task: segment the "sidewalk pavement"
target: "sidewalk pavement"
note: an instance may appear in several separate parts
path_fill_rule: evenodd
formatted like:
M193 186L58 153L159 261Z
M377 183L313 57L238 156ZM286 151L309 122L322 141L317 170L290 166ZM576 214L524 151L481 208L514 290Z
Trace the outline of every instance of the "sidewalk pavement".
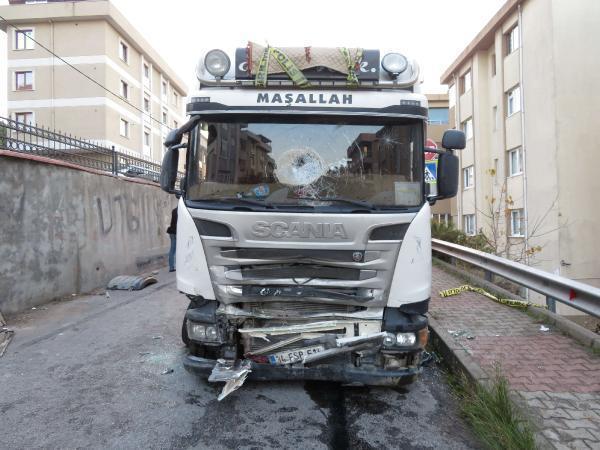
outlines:
M430 315L434 320L435 326L452 335L458 348L462 348L488 377L493 377L498 363L512 390L521 396L539 432L538 442L550 448L575 448L579 449L600 448L600 356L549 325L550 331L542 331L539 320L518 309L496 303L475 292L463 292L455 296L441 298L438 291L458 287L465 282L434 265Z

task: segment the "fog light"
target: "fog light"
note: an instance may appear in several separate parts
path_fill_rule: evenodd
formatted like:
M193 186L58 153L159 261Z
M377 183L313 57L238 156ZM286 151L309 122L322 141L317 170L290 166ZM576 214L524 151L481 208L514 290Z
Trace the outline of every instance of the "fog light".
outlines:
M193 340L204 340L206 337L206 329L205 325L194 323L189 321L187 322L188 336Z
M396 339L397 345L402 346L413 346L416 342L416 335L413 333L399 333L396 335Z
M382 66L384 70L394 77L405 71L408 66L408 62L405 56L401 54L397 53L388 53L383 57L382 62Z
M212 326L207 326L206 329L206 339L215 341L218 340L218 336L216 327Z
M390 347L396 344L396 337L395 335L391 333L388 333L384 336L383 341L383 345L386 347Z
M229 58L225 52L219 49L215 49L208 52L205 57L204 62L206 70L212 75L218 78L221 78L227 74L230 68L230 62Z

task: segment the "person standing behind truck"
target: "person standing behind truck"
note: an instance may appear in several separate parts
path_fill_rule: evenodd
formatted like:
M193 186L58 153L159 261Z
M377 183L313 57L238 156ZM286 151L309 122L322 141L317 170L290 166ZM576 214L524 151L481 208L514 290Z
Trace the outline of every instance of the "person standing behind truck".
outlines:
M170 224L166 231L170 237L169 263L169 272L175 272L175 261L176 243L177 221L177 206L172 211L171 220Z

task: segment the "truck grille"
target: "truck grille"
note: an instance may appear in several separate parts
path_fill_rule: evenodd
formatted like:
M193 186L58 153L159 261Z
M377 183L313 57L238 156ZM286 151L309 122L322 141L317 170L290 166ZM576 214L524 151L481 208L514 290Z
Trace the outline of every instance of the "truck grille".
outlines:
M318 314L348 314L366 310L365 307L340 304L314 303L312 302L278 302L249 302L236 305L239 307L256 315L268 315L272 317L285 318L302 318L306 316Z

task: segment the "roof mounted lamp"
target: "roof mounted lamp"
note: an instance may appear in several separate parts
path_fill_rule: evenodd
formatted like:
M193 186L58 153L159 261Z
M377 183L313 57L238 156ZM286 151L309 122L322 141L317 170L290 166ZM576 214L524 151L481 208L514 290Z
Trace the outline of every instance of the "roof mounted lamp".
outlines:
M207 53L204 59L204 65L207 71L216 78L220 79L224 77L228 72L230 68L231 63L229 58L225 52L221 50L217 49L213 49Z
M381 63L384 70L393 78L397 78L399 74L400 74L406 70L408 66L408 62L407 58L403 55L398 53L387 53L383 58Z

